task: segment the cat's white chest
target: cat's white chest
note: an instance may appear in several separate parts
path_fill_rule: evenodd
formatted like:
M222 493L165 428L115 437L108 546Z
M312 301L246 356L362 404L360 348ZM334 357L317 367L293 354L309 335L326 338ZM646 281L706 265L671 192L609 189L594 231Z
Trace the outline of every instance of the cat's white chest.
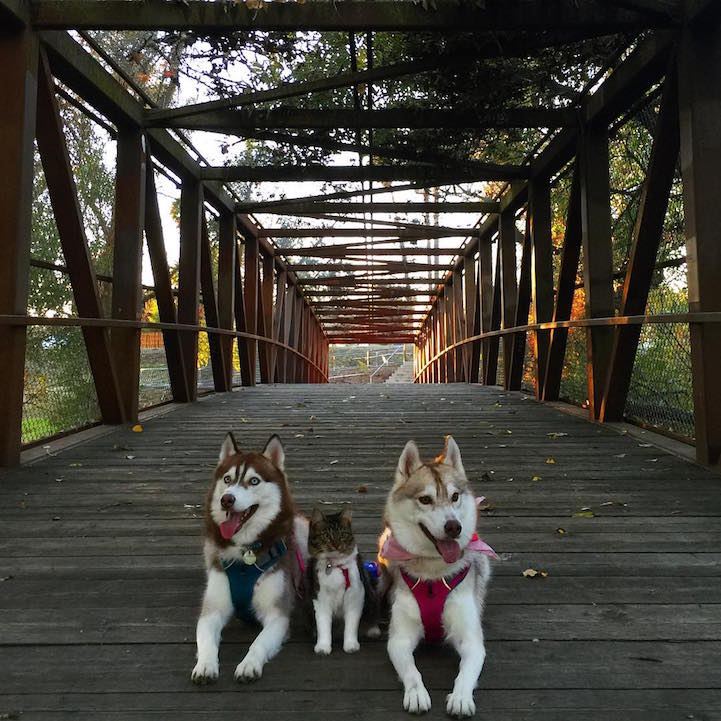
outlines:
M346 594L353 596L357 595L362 588L357 567L353 564L350 568L337 566L330 567L319 565L317 571L318 575L319 587L317 600L329 609L334 614L342 611Z

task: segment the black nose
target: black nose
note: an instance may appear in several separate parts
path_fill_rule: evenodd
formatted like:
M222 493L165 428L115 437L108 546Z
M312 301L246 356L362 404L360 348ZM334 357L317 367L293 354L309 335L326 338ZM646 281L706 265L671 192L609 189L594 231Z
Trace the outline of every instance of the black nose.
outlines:
M231 493L226 493L221 497L220 501L222 508L225 510L232 508L235 502L235 498Z
M444 526L444 530L447 536L451 538L456 538L460 535L462 528L461 524L456 520L447 520Z

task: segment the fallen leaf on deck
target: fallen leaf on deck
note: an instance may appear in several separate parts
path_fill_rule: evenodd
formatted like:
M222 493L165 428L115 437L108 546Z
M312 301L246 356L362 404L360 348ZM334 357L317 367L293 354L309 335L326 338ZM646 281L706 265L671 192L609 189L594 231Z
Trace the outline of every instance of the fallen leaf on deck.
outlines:
M248 418L242 417L241 416L240 421L241 423L245 424L249 423L249 422Z
M592 518L596 515L590 510L580 510L582 511L575 512L572 516L579 518Z
M512 434L512 430L508 429L507 428L506 432L509 436L510 435Z
M357 493L367 493L367 489L365 485L363 484L362 484L358 486L356 490Z
M170 439L168 440L163 441L163 442L164 445L168 445L173 443L173 440Z
M548 457L545 462L550 465L553 464L555 464L555 459L551 457Z
M538 481L542 480L542 477L538 475L534 475L531 480L534 481Z
M638 443L639 447L643 448L647 448L652 447L652 444L648 443Z
M565 529L561 527L560 527L556 529L556 533L561 536L566 535L566 533L567 533Z
M568 433L564 432L551 432L547 433L547 436L554 439L562 437L568 436Z
M495 506L494 501L487 499L485 499L477 504L478 510L483 511L489 511L494 510Z
M132 432L135 433L142 433L143 431L143 426L140 424L135 424L132 428Z
M0 577L0 582L4 582L12 579L15 577L12 575L7 575L9 576Z
M532 568L528 568L523 571L522 575L527 578L536 578L538 577L545 578L548 576L548 572L545 570L539 570Z
M300 433L298 433L293 436L296 438L303 438L304 436L304 434Z
M315 415L311 415L309 420L310 420L311 423L316 421L317 419L317 417Z
M129 460L131 460L135 459L135 456L133 455L126 455L125 458Z
M334 465L338 463L340 461L337 459L335 459L330 461L330 465Z

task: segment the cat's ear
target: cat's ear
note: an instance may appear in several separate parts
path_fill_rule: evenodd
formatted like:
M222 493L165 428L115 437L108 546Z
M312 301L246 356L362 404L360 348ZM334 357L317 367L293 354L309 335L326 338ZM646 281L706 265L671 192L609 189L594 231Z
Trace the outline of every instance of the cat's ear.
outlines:
M349 505L343 508L340 514L340 520L342 524L347 526L351 526L352 516L352 509Z
M324 521L324 516L322 512L316 507L312 511L310 519L310 524L315 525Z

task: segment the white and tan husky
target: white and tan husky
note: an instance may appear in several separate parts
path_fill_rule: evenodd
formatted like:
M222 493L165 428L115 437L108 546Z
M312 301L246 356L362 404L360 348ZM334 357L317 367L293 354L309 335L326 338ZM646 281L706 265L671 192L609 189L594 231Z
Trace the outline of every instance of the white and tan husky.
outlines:
M494 553L476 534L477 507L462 464L460 451L452 436L447 436L442 454L432 462L423 463L414 441L407 442L399 459L394 484L386 503L384 520L386 528L379 542L379 559L389 572L391 579L391 617L389 630L388 653L404 687L403 708L411 713L423 713L431 708L431 699L414 661L413 653L421 639L449 642L460 655L460 667L452 691L447 697L446 711L453 716L471 716L476 712L473 694L485 660L484 638L481 622L485 593L490 574L489 556L495 557Z
M260 623L262 629L235 670L235 680L246 682L260 678L264 666L280 649L288 633L290 615L302 577L304 564L307 559L307 521L296 513L284 470L285 455L280 439L273 434L262 453L240 452L231 433L224 440L206 503L204 552L207 571L207 584L197 628L197 662L190 676L194 683L203 684L217 680L219 671L218 650L222 630L234 614L246 621Z

